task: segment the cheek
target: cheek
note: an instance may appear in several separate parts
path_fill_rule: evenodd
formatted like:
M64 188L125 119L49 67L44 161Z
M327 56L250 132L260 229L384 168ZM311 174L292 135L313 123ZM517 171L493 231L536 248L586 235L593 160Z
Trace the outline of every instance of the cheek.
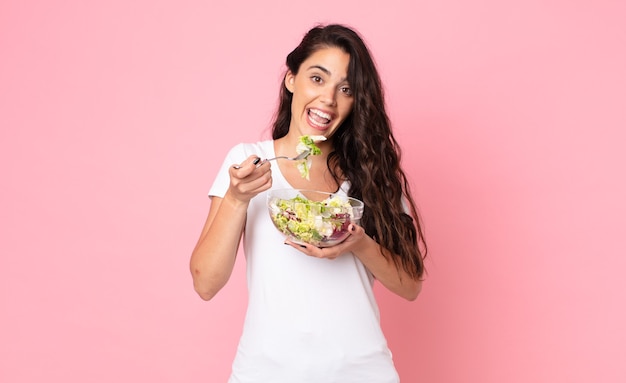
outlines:
M292 110L294 109L298 109L303 108L305 104L306 106L306 101L307 97L306 96L301 89L298 92L294 93L292 99L291 104Z
M292 100L292 103L297 103L303 105L311 101L311 100L315 98L315 92L309 87L304 86L300 86L294 94L294 96Z
M351 112L353 107L354 102L353 99L349 99L339 105L339 109L341 114L344 118L348 116Z
M319 96L319 92L315 87L309 86L305 86L301 87L301 96L305 99L309 100L314 99Z

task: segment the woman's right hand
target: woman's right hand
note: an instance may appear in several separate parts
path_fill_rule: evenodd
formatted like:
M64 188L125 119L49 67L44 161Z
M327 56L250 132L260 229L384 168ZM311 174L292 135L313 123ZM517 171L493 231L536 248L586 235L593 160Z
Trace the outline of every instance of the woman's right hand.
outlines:
M253 155L247 158L243 163L229 168L230 184L227 194L238 201L247 203L256 195L270 188L272 184L272 179L271 175L270 164L261 160L258 156Z

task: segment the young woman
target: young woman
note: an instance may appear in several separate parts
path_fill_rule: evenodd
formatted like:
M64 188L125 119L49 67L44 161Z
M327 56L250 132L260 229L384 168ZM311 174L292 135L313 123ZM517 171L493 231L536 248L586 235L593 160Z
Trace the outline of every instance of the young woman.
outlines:
M207 220L191 258L190 266L195 289L203 299L209 300L226 284L232 272L238 247L242 237L246 256L249 302L243 331L233 365L230 383L327 383L390 383L399 381L385 338L380 327L378 309L372 289L374 279L407 300L415 300L421 289L426 249L418 216L405 174L400 167L400 149L392 133L384 102L381 81L367 46L355 31L342 25L313 27L286 59L287 70L281 85L279 105L272 131L273 140L239 144L231 149L210 190L211 205ZM329 249L297 244L288 240L273 227L266 206L267 190L287 188L318 190L351 196L364 202L365 208L360 225L351 225L349 239ZM292 161L280 160L272 163L260 160L280 156L295 156L299 138L304 135L322 135L327 139L317 143L323 154L311 157L310 180L304 179Z

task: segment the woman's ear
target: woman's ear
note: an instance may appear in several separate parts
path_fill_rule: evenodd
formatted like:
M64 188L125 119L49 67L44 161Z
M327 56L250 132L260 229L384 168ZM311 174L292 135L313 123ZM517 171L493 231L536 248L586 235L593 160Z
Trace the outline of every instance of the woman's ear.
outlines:
M293 93L294 88L295 76L291 71L287 71L284 82L285 86L289 92Z

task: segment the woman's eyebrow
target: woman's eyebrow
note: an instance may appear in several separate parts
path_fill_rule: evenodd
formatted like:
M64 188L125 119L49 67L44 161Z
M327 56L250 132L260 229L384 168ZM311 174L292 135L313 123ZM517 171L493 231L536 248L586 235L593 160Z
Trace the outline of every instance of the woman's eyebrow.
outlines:
M309 67L308 70L313 69L318 69L325 73L326 74L330 76L331 74L331 72L327 69L319 65L313 65Z
M331 76L331 72L326 68L322 66L318 65L313 65L309 67L308 66L307 70L316 69L318 69L326 74L326 75ZM345 81L346 79L347 78L342 78L341 81Z

